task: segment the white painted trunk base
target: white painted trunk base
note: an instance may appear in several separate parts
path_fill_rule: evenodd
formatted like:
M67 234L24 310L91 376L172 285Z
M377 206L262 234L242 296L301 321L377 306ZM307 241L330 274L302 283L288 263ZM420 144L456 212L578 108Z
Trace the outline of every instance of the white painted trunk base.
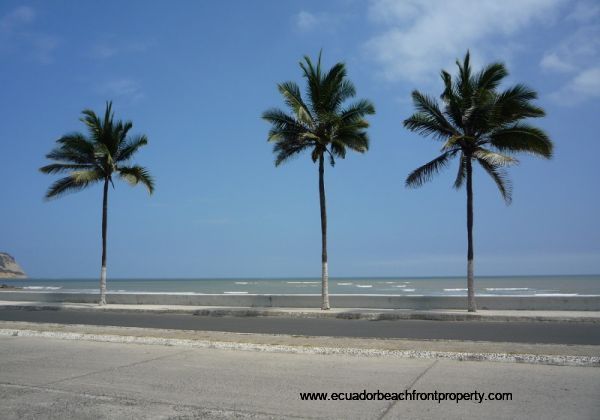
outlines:
M467 269L467 277L468 299L468 312L475 312L477 309L475 301L474 284L474 264L473 260L468 260Z
M329 300L328 283L328 263L323 261L322 266L322 310L329 310L330 308Z
M106 266L102 266L101 270L100 287L100 299L99 304L102 305L106 304Z

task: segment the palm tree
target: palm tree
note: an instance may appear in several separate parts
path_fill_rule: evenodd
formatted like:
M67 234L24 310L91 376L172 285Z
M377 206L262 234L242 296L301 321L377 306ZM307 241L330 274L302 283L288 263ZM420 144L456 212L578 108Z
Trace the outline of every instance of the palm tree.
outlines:
M103 120L90 109L82 111L83 116L80 120L87 126L88 136L78 132L67 134L57 140L58 146L45 156L56 162L40 168L41 172L48 174L67 173L65 177L61 178L51 185L46 194L47 199L55 198L69 192L81 190L97 182L103 182L102 237L102 255L100 285L100 305L106 304L106 247L107 225L108 189L110 182L114 189L113 175L117 174L122 179L133 185L140 183L146 186L148 192L152 195L154 188L154 181L146 168L138 165L129 165L129 161L140 148L148 143L146 136L142 135L128 137L128 133L132 126L131 122L113 121L112 102L107 102Z
M303 98L298 85L293 82L278 83L278 89L291 113L276 108L270 109L263 113L262 117L272 125L268 135L268 140L274 143L273 151L276 156L275 165L278 166L305 151L310 151L313 162L318 162L320 207L322 242L322 310L330 310L328 287L327 229L327 218L324 180L325 158L334 167L336 157L344 159L348 148L362 154L368 150L369 142L365 129L370 125L363 117L376 113L372 103L363 99L345 106L345 102L356 95L355 86L346 77L346 69L344 63L337 63L328 72L323 72L321 65L321 52L315 67L309 57L305 56L300 66L307 83L306 93L307 101Z
M407 187L419 187L448 164L451 158L458 157L459 165L454 187L458 189L466 182L467 200L467 237L468 241L467 262L468 312L476 311L474 292L473 241L473 189L472 185L473 161L477 162L492 178L506 203L510 205L512 188L504 167L519 163L514 157L515 153L524 152L548 159L552 157L553 145L545 131L522 121L528 118L539 118L545 115L544 110L531 102L537 98L537 93L524 85L518 84L501 91L498 86L509 73L502 63L492 63L476 74L472 74L469 51L462 62L456 61L459 70L454 79L448 72L442 70L441 75L445 88L441 96L442 108L436 99L416 91L412 91L412 99L417 112L404 121L404 126L412 131L444 142L439 156L410 173L406 180Z

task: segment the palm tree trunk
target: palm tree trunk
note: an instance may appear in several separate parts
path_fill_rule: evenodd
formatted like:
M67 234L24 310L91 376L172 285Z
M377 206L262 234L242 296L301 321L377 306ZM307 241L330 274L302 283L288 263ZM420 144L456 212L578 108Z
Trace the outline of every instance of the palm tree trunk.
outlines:
M319 183L320 205L321 226L322 240L322 310L330 310L328 286L328 269L327 246L327 224L326 203L324 181L324 157L321 153L319 160Z
M472 163L471 156L467 156L466 169L467 183L466 181L467 197L467 221L468 243L467 268L467 278L468 300L467 304L469 312L476 312L477 308L476 307L474 289L474 270L473 261L474 257L473 242L473 201L472 178Z
M103 194L103 201L102 224L102 260L101 265L100 288L100 299L99 304L102 305L106 304L106 251L107 221L108 191L109 181L108 177L105 180Z

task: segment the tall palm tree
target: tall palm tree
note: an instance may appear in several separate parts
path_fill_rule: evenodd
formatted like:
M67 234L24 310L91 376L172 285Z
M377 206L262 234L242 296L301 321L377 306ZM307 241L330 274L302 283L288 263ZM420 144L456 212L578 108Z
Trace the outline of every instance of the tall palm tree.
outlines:
M462 62L457 61L458 73L454 78L447 72L442 70L441 75L445 88L441 96L442 108L436 99L416 91L412 91L412 99L417 112L404 121L404 126L411 131L442 141L441 155L410 173L406 180L407 187L418 187L429 180L449 163L450 159L457 157L459 161L458 172L453 186L458 189L466 182L467 202L467 237L468 241L467 262L468 312L476 311L474 291L473 242L473 189L472 184L473 162L477 162L492 178L506 203L510 205L512 188L504 167L519 163L513 156L521 151L548 159L552 157L553 143L544 131L523 121L528 118L539 118L545 115L544 110L531 102L537 98L537 93L523 84L518 84L501 91L498 86L509 73L502 63L492 63L476 74L472 74L469 51Z
M325 158L333 167L337 158L344 159L348 148L362 154L368 150L369 140L365 130L369 124L363 117L376 113L372 103L363 99L345 106L345 102L356 95L355 87L346 77L346 69L344 63L338 63L325 73L321 67L321 52L315 66L308 56L299 64L307 84L306 99L302 97L299 86L295 83L290 81L278 84L278 89L291 112L289 114L282 110L274 108L263 113L262 117L272 125L268 135L268 140L274 143L273 151L276 156L275 165L278 166L305 151L310 151L313 162L318 162L320 207L322 242L322 310L330 310L328 287L327 228L327 218L324 180Z
M128 136L128 132L133 127L131 122L115 121L111 102L107 102L103 120L91 110L87 109L82 112L83 116L80 120L85 124L88 130L88 136L78 132L67 134L57 140L58 146L45 156L56 162L40 168L40 171L47 174L54 174L63 173L68 174L51 185L46 194L47 199L55 198L69 192L81 190L97 182L103 182L102 235L102 254L100 284L100 305L106 304L106 251L108 192L109 182L114 187L113 176L117 175L132 185L143 184L151 195L154 190L154 181L146 168L138 165L130 165L129 162L137 151L148 143L146 135Z

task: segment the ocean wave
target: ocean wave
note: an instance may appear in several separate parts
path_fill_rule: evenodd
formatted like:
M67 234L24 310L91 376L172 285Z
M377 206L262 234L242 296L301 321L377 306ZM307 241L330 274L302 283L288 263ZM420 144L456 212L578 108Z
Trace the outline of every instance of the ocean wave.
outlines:
M562 297L576 296L580 295L577 293L535 293L534 296L550 297L557 296Z
M222 293L226 294L248 294L248 292L246 291L226 291Z
M407 285L405 284L401 284L403 285L397 285L394 287L403 288L407 287Z
M446 289L442 289L447 292L454 291L467 291L467 289L465 288L444 288ZM488 288L487 290L489 290Z
M356 287L363 288L371 288L374 286L370 285L356 285Z
M406 292L413 292L416 290L414 289L410 289L408 288L403 290Z
M491 291L520 291L531 290L533 289L527 288L487 288L484 290ZM465 288L464 290L466 290Z
M59 286L58 286L26 286L22 288L25 290L59 290L63 288Z
M316 281L288 281L285 283L290 284L319 284L322 282Z
M249 283L247 282L235 282L235 284L240 285L246 285Z
M352 285L354 283L348 282L339 282L335 284L342 286Z

